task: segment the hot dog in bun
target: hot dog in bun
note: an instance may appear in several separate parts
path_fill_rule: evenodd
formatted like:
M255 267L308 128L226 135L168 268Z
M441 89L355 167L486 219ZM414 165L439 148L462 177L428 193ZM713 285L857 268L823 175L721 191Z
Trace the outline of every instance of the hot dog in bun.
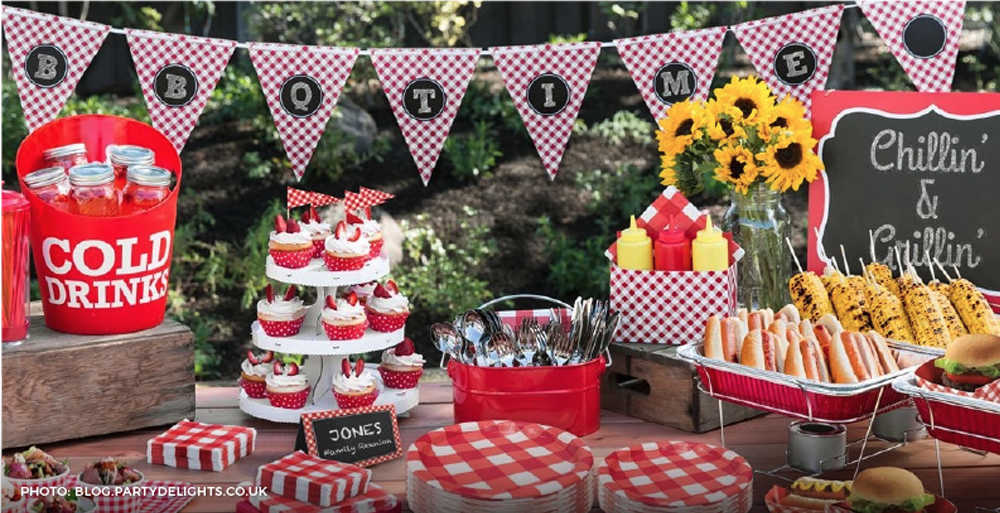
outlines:
M842 502L847 498L851 491L852 481L832 481L806 477L802 477L793 482L787 489L788 494L778 502L782 505L814 511L825 511L826 505Z

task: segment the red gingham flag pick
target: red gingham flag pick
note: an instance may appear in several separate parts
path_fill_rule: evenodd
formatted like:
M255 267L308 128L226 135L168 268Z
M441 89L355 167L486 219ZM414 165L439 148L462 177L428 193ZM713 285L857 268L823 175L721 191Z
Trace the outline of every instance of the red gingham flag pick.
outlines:
M463 97L479 56L479 49L374 49L371 53L372 62L425 186L428 184Z
M350 191L345 191L344 198L344 203L345 211L352 212L365 208L364 200L361 195Z
M301 179L330 117L359 53L358 48L339 48L258 43L248 43L248 50L280 137L297 179Z
M844 5L834 5L797 13L752 21L732 27L740 43L747 52L760 76L771 88L779 99L790 94L805 105L808 114L811 110L811 91L825 89L836 43Z
M689 98L695 101L703 101L708 97L727 28L723 26L699 30L687 31L614 40L616 47L653 117L657 121L665 116L666 109L672 104Z
M395 197L393 194L387 193L382 191L370 189L363 187L361 187L358 194L362 197L361 202L365 207L368 207L382 204Z
M952 83L963 24L965 5L964 1L864 1L858 2L863 12L906 72L917 89L922 92L950 92Z
M131 52L153 126L162 132L174 145L178 152L183 148L229 60L236 46L234 41L129 29L125 29Z
M320 193L313 193L313 206L323 206L335 204L342 200L333 196Z
M309 204L315 205L314 197L317 193L302 190L290 187L287 187L287 208L290 209Z
M12 74L16 82L27 127L31 131L56 118L110 30L109 26L39 13L5 6L3 23L12 67Z
M600 42L586 42L582 43L529 46L497 47L490 49L496 65L534 143L549 176L554 180L575 121L590 81L600 50Z

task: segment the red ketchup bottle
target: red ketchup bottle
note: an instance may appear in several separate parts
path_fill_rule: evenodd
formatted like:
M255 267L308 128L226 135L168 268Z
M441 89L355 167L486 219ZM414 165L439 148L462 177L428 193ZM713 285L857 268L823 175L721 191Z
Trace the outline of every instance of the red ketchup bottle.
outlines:
M675 226L673 218L667 228L659 233L654 245L654 265L656 271L692 271L691 244L684 231Z

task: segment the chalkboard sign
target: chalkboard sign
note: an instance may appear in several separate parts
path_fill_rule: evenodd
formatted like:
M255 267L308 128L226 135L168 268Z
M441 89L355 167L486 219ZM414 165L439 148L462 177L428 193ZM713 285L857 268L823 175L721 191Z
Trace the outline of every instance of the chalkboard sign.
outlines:
M306 451L311 455L324 459L363 466L369 466L400 457L403 452L394 405L382 405L346 410L335 410L303 414L300 421L299 431L295 449Z
M821 242L829 256L839 258L839 245L844 244L851 269L857 272L860 258L871 260L869 229L873 234L875 258L897 271L893 248L898 248L905 262L911 261L925 281L930 279L929 267L936 258L953 275L953 267L980 287L993 305L1000 305L1000 201L1000 94L955 93L837 92L815 92L813 102L814 135L821 140L817 150L827 169L821 179L811 184L809 269L819 272L827 264L817 242ZM814 227L818 227L821 240L816 238Z

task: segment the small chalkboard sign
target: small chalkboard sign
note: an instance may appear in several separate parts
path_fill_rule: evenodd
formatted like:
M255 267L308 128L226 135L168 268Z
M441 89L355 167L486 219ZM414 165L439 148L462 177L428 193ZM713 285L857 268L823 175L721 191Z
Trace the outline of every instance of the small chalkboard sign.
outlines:
M343 410L334 410L302 414L295 449L305 451L310 455L324 459L353 464L364 467L388 461L402 456L403 449L401 443L395 408L392 404Z

